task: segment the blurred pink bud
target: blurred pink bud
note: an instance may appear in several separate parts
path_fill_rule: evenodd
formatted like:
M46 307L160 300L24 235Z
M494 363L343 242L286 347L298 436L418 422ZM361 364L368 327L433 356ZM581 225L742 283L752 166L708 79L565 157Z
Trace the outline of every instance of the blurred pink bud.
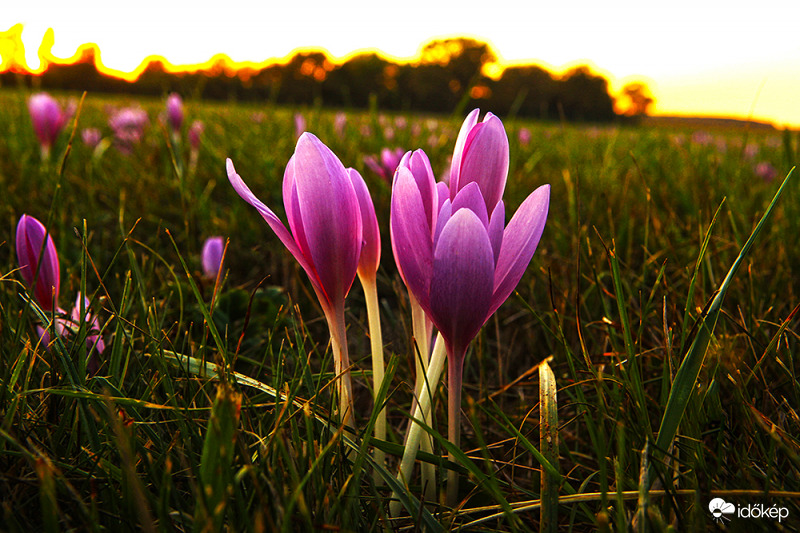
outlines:
M216 236L207 238L202 249L201 257L203 276L207 279L212 280L217 278L218 274L222 267L224 247L224 239L220 236Z
M530 144L532 137L530 130L524 127L519 129L518 136L519 142L524 146Z
M46 229L38 220L28 215L23 215L19 220L16 231L16 250L20 273L28 286L34 289L34 299L44 311L52 311L57 305L58 295L60 287L60 273L58 257L52 238L48 235L45 243Z
M347 122L347 115L343 112L339 112L335 114L334 123L334 129L338 137L341 138L344 136L345 129Z
M777 170L770 162L762 161L755 166L755 172L756 176L760 178L766 182L770 182L774 180L778 174Z
M170 128L176 133L180 133L184 118L184 112L182 98L176 93L171 93L168 97L166 103L167 118Z
M37 93L29 98L28 102L28 106L33 125L34 131L44 151L49 152L50 147L54 144L59 134L70 118L69 107L66 111L62 111L61 107L48 93Z
M299 139L301 135L305 132L307 128L306 121L304 117L301 113L297 113L294 115L295 131L295 136Z
M81 137L84 144L91 148L95 148L100 142L102 138L102 135L99 129L95 128L84 128L81 132Z
M405 152L402 148L388 149L390 148L383 148L379 157L374 155L364 156L363 160L365 164L369 169L382 178L388 183L391 183L392 178Z
M188 132L188 139L192 150L198 150L200 145L201 137L204 131L205 127L203 122L199 120L194 120L192 123Z
M125 152L130 152L135 144L138 144L144 136L144 131L149 122L148 114L143 109L135 107L128 107L114 111L108 123L114 133L117 144L120 149Z

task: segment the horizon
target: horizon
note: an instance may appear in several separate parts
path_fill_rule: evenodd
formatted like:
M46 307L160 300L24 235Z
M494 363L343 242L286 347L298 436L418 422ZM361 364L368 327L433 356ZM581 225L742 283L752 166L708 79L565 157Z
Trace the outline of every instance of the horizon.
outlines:
M249 32L269 15L262 9L235 28L225 24L233 9L218 13L218 29L208 25L212 14L201 9L176 17L180 6L161 9L160 17L144 25L151 0L143 0L142 10L125 14L129 22L112 21L114 11L95 9L89 17L72 11L33 13L19 6L11 10L18 20L6 31L0 31L0 51L3 55L3 71L8 70L8 43L16 30L23 50L11 48L16 64L24 57L24 69L35 74L49 63L65 64L76 59L87 49L93 49L99 73L130 80L150 62L161 61L169 72L190 72L204 69L225 56L234 68L256 68L271 64L284 64L299 51L321 51L337 65L358 54L371 52L396 63L418 62L421 47L436 39L459 37L470 38L488 44L498 58L494 71L523 64L540 66L557 76L576 66L585 65L608 81L610 95L618 97L626 83L644 83L655 98L649 116L680 116L726 118L772 123L775 127L800 128L800 107L793 102L800 75L795 58L800 47L786 42L787 33L780 34L765 22L788 3L773 1L762 11L732 10L723 14L707 5L681 26L670 27L667 34L677 38L670 40L653 36L647 41L647 27L636 27L637 17L623 13L613 19L603 11L575 13L573 35L559 33L567 23L562 20L546 35L528 28L521 32L527 13L508 23L508 32L488 15L483 33L471 31L461 18L447 23L429 17L412 29L401 23L408 13L396 13L394 27L401 27L394 41L376 30L374 9L348 31L332 32L330 27L344 16L340 11L312 11L308 26L299 26L289 39L288 28L271 27L272 31ZM681 13L676 9L665 13L650 33L660 33ZM291 6L268 12L271 20L291 11ZM640 9L642 21L659 13L648 7ZM709 16L718 24L697 30ZM84 12L92 10L92 0L83 0ZM250 5L240 0L231 0L232 7ZM331 16L331 24L320 26L325 14ZM748 16L751 31L741 32ZM623 1L609 7L625 8L629 2ZM561 13L555 8L548 8L552 18ZM171 18L180 21L170 25L163 22ZM541 40L548 53L535 53L542 48ZM599 19L590 27L591 16ZM465 31L448 31L461 26Z

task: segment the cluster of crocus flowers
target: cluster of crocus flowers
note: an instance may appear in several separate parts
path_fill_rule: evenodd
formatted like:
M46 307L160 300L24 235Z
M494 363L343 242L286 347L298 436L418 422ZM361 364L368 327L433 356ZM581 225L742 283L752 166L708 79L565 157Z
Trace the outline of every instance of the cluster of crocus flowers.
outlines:
M368 168L389 184L405 152L402 148L397 148L393 149L387 148L383 148L378 156L374 155L369 155L364 157L364 163Z
M20 273L27 286L32 290L34 300L45 313L54 315L53 329L58 336L63 337L71 334L80 327L81 323L86 324L88 332L85 339L88 356L87 371L93 375L99 368L99 355L106 349L100 331L99 320L89 312L89 300L78 292L75 304L69 315L57 305L60 289L60 269L58 257L54 243L43 224L33 217L26 214L19 219L16 231L16 250ZM37 325L37 332L44 346L49 348L51 336L47 329Z
M517 285L534 254L545 225L549 203L549 185L541 186L528 196L506 226L502 196L506 185L509 156L508 139L501 121L489 112L481 123L476 109L466 119L458 136L452 161L449 187L435 184L433 174L425 164L415 164L415 156L404 159L397 171L393 184L390 228L395 259L410 293L442 336L446 349L448 368L449 419L448 438L454 445L459 446L461 385L464 359L469 345L489 318L507 298ZM457 489L457 478L452 471L448 484L448 503L453 504Z
M540 186L527 197L507 225L503 198L509 166L509 142L502 122L490 113L479 123L477 109L466 118L457 139L447 182L436 183L431 165L423 150L405 153L393 167L390 231L395 260L411 301L418 360L415 419L427 419L432 389L437 384L446 356L449 385L449 440L459 446L461 389L464 359L471 341L518 284L536 249L546 221L549 204L549 185ZM348 169L314 134L302 133L283 179L283 200L289 228L252 193L227 159L227 175L236 192L258 211L307 274L327 319L336 366L341 421L348 423L353 408L343 304L357 273L364 287L370 321L376 395L384 376L379 322L373 330L373 312L377 316L376 274L380 259L380 235L372 201L362 178L354 169ZM420 440L420 425L411 423L399 479L406 483ZM448 482L448 503L455 504L457 477L451 472ZM431 355L430 343L434 326L440 334Z
M50 155L51 149L59 135L75 111L75 105L71 103L63 109L59 103L48 94L43 92L31 96L28 100L28 107L34 131L40 143L43 160L47 160Z

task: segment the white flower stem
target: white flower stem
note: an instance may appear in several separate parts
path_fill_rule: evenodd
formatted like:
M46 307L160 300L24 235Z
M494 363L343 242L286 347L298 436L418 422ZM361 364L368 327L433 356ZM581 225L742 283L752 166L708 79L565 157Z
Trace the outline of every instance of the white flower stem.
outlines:
M430 415L433 393L437 386L443 369L446 356L446 351L443 337L439 334L436 340L426 376L426 380L423 381L423 388L412 415L414 419L423 420L428 426L430 423ZM421 425L411 422L397 480L405 486L410 478L413 467L423 434ZM392 516L399 516L401 509L401 504L396 494L393 494L390 510Z
M372 356L373 388L374 408L378 408L378 395L384 379L384 362L383 347L376 279L374 277L370 279L359 276L364 291L368 318ZM374 428L375 439L386 440L386 409L382 407L377 416ZM374 452L374 459L377 464L385 467L385 452L375 447ZM382 485L383 481L379 473L375 470L374 477L375 485Z

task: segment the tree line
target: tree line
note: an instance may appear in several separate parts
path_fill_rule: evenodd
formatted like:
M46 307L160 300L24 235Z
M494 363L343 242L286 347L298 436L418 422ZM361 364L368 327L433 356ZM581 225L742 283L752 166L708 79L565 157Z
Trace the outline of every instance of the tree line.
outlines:
M160 60L151 60L138 78L132 82L102 74L96 67L95 49L86 47L76 62L69 64L50 64L44 72L35 76L8 72L0 74L0 85L22 84L48 90L52 89L148 95L162 95L173 90L187 96L209 99L242 101L263 100L276 104L363 108L376 107L384 110L459 113L469 107L482 107L504 116L518 116L549 120L590 121L611 121L618 117L606 79L581 65L558 76L537 65L508 66L496 77L487 75L487 68L496 63L497 57L488 43L466 38L432 40L423 47L415 63L396 63L372 51L358 54L337 65L323 51L304 51L295 53L287 63L233 70L230 61L224 56L215 57L202 71L174 73ZM644 114L652 101L643 85L623 92L623 97L639 104L632 114Z

